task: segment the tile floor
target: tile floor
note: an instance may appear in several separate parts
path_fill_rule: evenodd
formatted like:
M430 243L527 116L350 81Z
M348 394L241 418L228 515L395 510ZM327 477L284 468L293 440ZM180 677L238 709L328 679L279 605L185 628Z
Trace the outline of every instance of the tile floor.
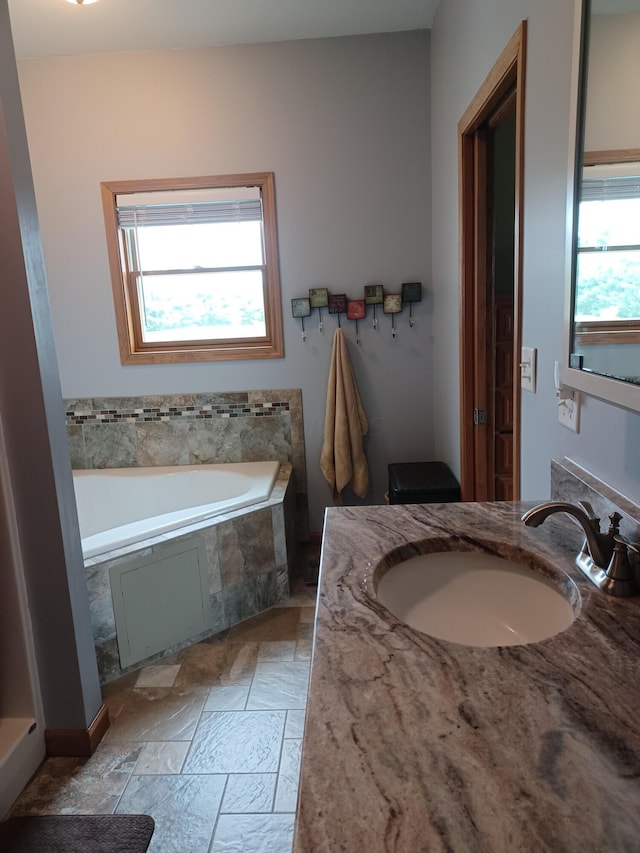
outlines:
M286 605L274 608L215 636L105 686L103 693L112 724L99 747L90 759L48 758L14 805L11 815L111 813L149 813L157 822L149 853L290 853L292 846L302 740L311 653L316 587L299 585Z

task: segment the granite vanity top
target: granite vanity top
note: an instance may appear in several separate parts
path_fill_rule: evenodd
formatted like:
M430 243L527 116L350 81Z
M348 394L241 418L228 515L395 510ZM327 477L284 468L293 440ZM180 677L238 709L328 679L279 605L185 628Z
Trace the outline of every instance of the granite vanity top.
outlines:
M326 514L310 689L303 752L294 853L356 853L444 851L455 853L536 853L540 851L640 851L640 598L614 599L597 590L573 564L583 538L581 530L566 516L556 514L536 529L526 528L519 518L532 503L459 504L332 508ZM372 568L393 549L403 549L402 559L429 547L424 542L445 537L510 556L510 549L521 548L548 559L576 582L580 595L580 612L569 629L538 644L495 648L473 648L431 638L400 623L366 591Z

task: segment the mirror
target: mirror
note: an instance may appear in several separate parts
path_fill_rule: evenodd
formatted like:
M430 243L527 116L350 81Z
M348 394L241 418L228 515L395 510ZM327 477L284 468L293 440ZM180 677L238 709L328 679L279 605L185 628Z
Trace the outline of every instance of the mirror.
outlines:
M574 218L571 267L571 292L568 322L567 365L562 376L562 383L640 412L640 112L637 82L640 77L640 0L584 0L581 45Z

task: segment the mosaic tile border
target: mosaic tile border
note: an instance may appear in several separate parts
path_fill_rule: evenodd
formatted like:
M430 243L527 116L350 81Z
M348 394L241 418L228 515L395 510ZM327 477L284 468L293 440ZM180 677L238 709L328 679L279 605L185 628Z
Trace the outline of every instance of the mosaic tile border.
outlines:
M123 422L160 422L173 420L227 418L250 417L268 417L290 410L290 404L286 402L267 402L250 405L232 404L225 406L204 405L200 406L165 406L149 408L121 409L103 409L71 408L65 412L67 426L84 424L90 422L116 423Z

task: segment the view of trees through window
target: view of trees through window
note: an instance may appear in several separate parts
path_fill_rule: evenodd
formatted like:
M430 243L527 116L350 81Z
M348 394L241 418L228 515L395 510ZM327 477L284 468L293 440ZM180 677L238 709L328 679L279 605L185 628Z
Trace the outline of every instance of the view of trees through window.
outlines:
M624 198L581 202L579 214L575 317L577 321L640 319L640 198Z
M262 229L259 221L141 227L136 229L137 247L142 271L138 278L139 299L142 310L143 340L148 341L164 341L260 337L265 335Z

